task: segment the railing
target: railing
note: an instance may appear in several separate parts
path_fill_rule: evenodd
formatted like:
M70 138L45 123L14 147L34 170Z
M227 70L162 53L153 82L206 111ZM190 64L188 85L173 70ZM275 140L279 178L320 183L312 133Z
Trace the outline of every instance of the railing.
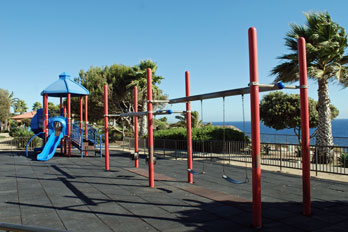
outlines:
M243 142L226 141L224 145L221 141L193 141L192 147L194 160L203 160L222 164L226 164L234 162L251 163L251 149L250 145ZM317 173L321 172L348 175L348 147L344 146L327 146L319 147L311 144L310 149L311 170ZM280 171L283 168L302 169L302 164L301 147L297 144L287 144L261 143L261 164L264 165L279 167ZM159 158L187 159L187 155L186 151L187 147L187 141L175 140L155 139L154 144L155 155ZM125 150L133 151L134 147L134 138L124 138L121 148ZM147 155L147 139L139 139L139 154Z
M28 142L31 137L9 137L5 138L1 138L0 141L0 151L6 151L25 150L26 148L26 146ZM28 145L28 149L33 149L36 147L40 147L42 144L42 139L35 137Z

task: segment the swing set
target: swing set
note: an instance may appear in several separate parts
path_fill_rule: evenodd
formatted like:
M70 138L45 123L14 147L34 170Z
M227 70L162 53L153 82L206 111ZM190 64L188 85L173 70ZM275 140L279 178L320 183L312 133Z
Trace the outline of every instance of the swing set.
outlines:
M257 44L256 29L252 27L248 29L249 47L249 56L250 82L248 87L234 89L197 95L190 96L190 75L188 71L185 72L186 97L167 100L152 100L152 73L151 69L147 69L147 112L137 112L136 95L134 93L135 105L135 111L118 115L123 117L130 116L134 116L135 130L135 154L138 154L137 119L138 116L147 115L148 119L148 157L149 187L154 188L154 153L153 130L153 115L157 113L153 111L153 103L160 102L165 102L171 104L186 103L187 149L187 171L188 177L187 182L193 184L193 175L205 174L204 165L202 172L198 172L193 169L192 144L191 117L191 102L201 100L201 111L203 107L202 101L208 99L223 98L223 127L224 129L223 144L225 144L225 97L242 95L243 122L243 130L245 133L244 94L250 94L251 117L251 144L252 166L252 200L253 226L259 229L262 225L261 220L261 168L260 145L260 128L259 105L259 92L263 92L284 89L300 89L301 110L302 160L303 167L302 171L303 195L303 215L307 216L311 216L310 183L309 133L308 98L306 52L306 41L301 37L298 41L298 48L300 79L300 86L286 86L282 83L270 84L259 84L258 79ZM108 107L107 86L104 86L104 92L105 108L104 112L105 122L105 169L109 171L108 126L108 118L115 115L108 115ZM231 183L236 184L249 183L246 169L245 181L238 181L226 175L224 163L222 173L222 178ZM167 115L168 111L162 113ZM138 159L136 159L136 168Z

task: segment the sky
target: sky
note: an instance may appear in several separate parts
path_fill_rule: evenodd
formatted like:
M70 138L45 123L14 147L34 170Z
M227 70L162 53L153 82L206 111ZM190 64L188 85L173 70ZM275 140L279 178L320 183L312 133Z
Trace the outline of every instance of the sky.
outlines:
M305 24L304 12L317 11L328 11L333 20L348 29L348 1L341 0L296 0L290 1L268 0L261 1L253 0L216 1L194 0L134 0L124 1L88 0L78 1L54 0L48 1L2 0L0 10L0 88L14 92L15 97L25 100L29 108L37 101L42 102L41 91L58 79L58 75L63 72L69 73L72 77L77 77L80 70L86 70L92 66L103 66L115 64L134 65L145 59L151 59L158 64L157 74L165 78L159 86L170 99L185 96L185 71L191 71L191 95L247 87L249 82L248 40L248 27L256 27L258 40L259 83L271 83L275 77L270 75L270 70L281 62L276 58L288 52L284 44L284 36L289 30L290 23ZM344 96L348 96L348 90L332 82L329 88L331 101L340 111L338 118L348 118L348 109ZM203 101L203 121L223 121L223 109L222 98ZM243 121L241 96L226 97L226 121ZM309 96L317 100L317 86L315 81L309 81ZM250 121L250 97L245 95L245 119ZM192 102L192 109L201 113L201 102ZM184 110L184 103L166 107L175 110ZM50 97L49 100L57 104L59 99ZM288 93L299 93L299 91L292 91Z

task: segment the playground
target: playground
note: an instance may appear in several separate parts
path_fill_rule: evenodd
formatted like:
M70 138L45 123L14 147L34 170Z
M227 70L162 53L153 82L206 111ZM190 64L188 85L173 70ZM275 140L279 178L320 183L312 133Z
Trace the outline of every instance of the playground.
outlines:
M249 28L249 49L250 81L247 87L190 96L190 72L185 72L186 97L166 100L157 100L152 98L152 72L150 68L146 69L147 79L147 112L138 112L137 87L134 87L134 111L116 114L108 111L108 86L104 85L104 135L88 124L88 99L89 91L74 81L65 73L59 74L59 79L41 92L43 99L43 107L32 120L31 129L35 134L27 143L25 152L1 153L1 200L1 218L0 229L26 231L35 231L41 229L26 227L26 225L64 231L227 231L344 231L348 225L347 183L311 178L311 174L306 53L305 41L302 37L298 39L298 45L300 80L299 85L285 85L281 82L269 84L261 84L258 80L257 47L256 28ZM238 149L232 149L225 140L225 129L219 152L224 160L229 149L243 157L250 157L251 166L240 167L231 165L222 159L222 170L215 164L193 159L193 151L191 117L191 102L217 98L223 98L223 126L225 122L225 97L250 94L251 118L251 139L250 143L244 139ZM301 155L297 162L301 164L301 176L267 171L263 170L261 179L261 154L259 100L259 92L288 89L300 91L301 100ZM160 160L156 159L153 133L154 115L164 115L183 112L186 117L186 156L182 159L173 159L170 155ZM134 151L111 150L109 146L109 120L113 117L132 117L134 124ZM139 154L138 133L138 120L140 116L147 116L147 153L143 155ZM60 116L53 116L48 110L48 97L60 97ZM181 103L186 105L186 111L162 110L154 111L156 103L167 103L171 105ZM72 123L71 104L71 97L80 97L80 120ZM42 146L29 151L30 142L37 137L42 138ZM321 148L316 152L327 152L329 148ZM203 171L197 168L203 164ZM63 98L67 101L64 107Z
M26 158L24 152L0 154L1 166L1 210L0 215L2 222L50 228L58 230L83 231L253 231L250 220L252 216L251 207L251 182L243 185L232 185L220 177L220 171L213 165L206 165L207 175L198 176L193 185L186 183L185 160L165 159L156 165L155 188L148 188L147 172L144 157L140 157L138 169L132 167L134 162L129 159L129 153L110 151L110 165L112 169L108 172L103 171L104 161L97 157L79 158L79 153L74 150L72 158L56 157L48 162L39 162ZM301 177L282 173L262 171L263 228L259 231L346 231L348 224L347 183L323 180L312 178L312 217L301 216L302 205ZM244 168L233 167L235 177L242 179L244 175ZM251 168L247 170L251 175Z

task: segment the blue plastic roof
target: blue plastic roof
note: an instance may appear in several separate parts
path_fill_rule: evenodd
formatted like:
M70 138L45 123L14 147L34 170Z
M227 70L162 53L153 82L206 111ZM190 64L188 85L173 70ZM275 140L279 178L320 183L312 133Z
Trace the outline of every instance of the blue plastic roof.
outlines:
M70 75L69 75L64 72L63 73L59 75L59 80L56 81L50 85L45 89L41 92L41 95L48 94L48 96L53 97L66 97L68 93L70 93L72 98L73 97L80 96L89 95L89 91L86 88L70 79Z

